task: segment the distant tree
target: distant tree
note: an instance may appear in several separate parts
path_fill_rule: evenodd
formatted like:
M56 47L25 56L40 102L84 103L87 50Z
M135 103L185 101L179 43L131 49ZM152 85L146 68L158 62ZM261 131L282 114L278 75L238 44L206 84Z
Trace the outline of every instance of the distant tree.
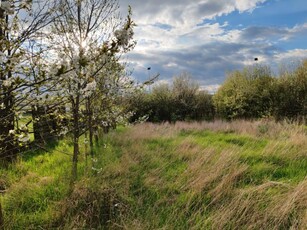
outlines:
M285 72L279 79L277 79L276 85L274 89L274 114L278 121L285 118L293 120L305 118L306 120L307 114L307 60L305 60L294 70L289 72Z
M196 120L198 121L205 120L209 121L215 118L215 109L212 98L212 94L211 96L207 91L199 90L196 95L196 102L195 109L191 114L190 116L192 120Z
M214 112L212 98L206 91L201 91L197 82L193 80L190 75L186 73L183 73L174 79L171 85L165 83L159 84L154 86L151 92L144 93L144 92L138 94L129 99L130 110L135 112L135 113L131 120L137 120L137 118L148 115L148 121L155 122L164 122L162 121L174 122L180 120L197 120L212 119Z
M190 115L194 113L196 109L197 102L196 100L196 96L199 90L199 86L197 82L192 80L191 76L187 73L185 72L180 75L179 76L174 78L172 88L172 93L174 97L174 102L176 110L176 115L178 120L182 120L191 119Z
M246 68L242 71L236 71L229 74L228 77L224 83L213 97L214 103L218 113L221 117L226 119L243 118L258 118L271 115L273 102L272 89L275 79L271 75L270 69L267 67L258 65L250 68Z
M175 113L174 96L172 91L170 87L167 83L163 83L157 85L153 87L151 94L149 95L150 101L150 120L154 122L164 121L168 121L170 122L174 120L175 118Z

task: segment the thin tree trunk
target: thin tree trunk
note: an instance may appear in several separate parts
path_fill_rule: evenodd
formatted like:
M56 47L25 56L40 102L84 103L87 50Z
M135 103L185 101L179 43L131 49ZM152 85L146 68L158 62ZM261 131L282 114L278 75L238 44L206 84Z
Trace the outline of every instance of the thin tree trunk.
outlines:
M76 100L73 104L73 142L74 146L73 153L72 175L71 180L71 186L76 181L77 177L77 169L79 150L79 113L80 99L80 95L77 95Z
M93 136L94 132L93 125L93 119L92 115L93 115L91 107L91 100L90 96L87 100L87 107L88 121L89 135L90 151L91 156L93 157L94 153L93 146Z
M9 130L14 130L14 115L13 110L14 102L14 98L10 89L3 86L1 86L0 91L4 94L0 98L0 105L4 105L4 108L0 108L0 121L1 125L0 134L0 158L2 158L7 162L11 161L15 158L17 153L17 149L15 145L14 138L13 136L9 134ZM12 77L12 73L9 69L8 73L0 72L0 80L4 81ZM3 28L0 28L0 41L3 40L4 41L9 39L8 35ZM4 11L0 8L0 19L5 19L6 23L8 23L8 16L4 16ZM0 52L4 53L6 48L2 46L0 42ZM9 48L7 51L9 56L11 55L11 51ZM10 61L8 61L7 65L10 65Z
M85 152L85 171L86 175L88 171L88 154L89 156L88 149L88 145L87 140L84 144ZM88 137L88 133L86 132L85 132L85 139L86 141Z
M78 84L78 90L76 98L76 101L72 100L73 104L73 141L74 145L73 156L72 175L71 182L71 189L73 185L77 178L78 154L79 156L79 113L80 99L80 95L79 93L81 89L81 86L79 82ZM80 32L79 37L80 35L80 44L82 40L81 33L81 19L80 21L81 13L81 1L78 1L77 7L78 11L78 24ZM81 78L81 67L79 64L79 72L78 77ZM79 50L79 58L81 58L82 54L81 50Z
M4 221L2 209L1 202L0 200L0 230L4 229Z

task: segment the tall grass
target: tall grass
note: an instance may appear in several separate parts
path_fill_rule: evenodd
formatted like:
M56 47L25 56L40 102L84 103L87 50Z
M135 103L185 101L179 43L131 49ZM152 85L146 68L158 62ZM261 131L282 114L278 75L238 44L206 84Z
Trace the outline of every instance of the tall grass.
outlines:
M254 122L240 121L230 123L219 121L209 123L177 123L173 125L167 123L158 125L150 124L137 125L120 134L114 133L110 138L107 146L119 148L120 153L114 161L103 167L99 180L114 188L117 194L130 209L123 217L121 224L123 228L130 229L274 229L304 229L306 225L307 195L306 185L307 181L307 146L306 129L302 126L284 123L277 124L270 121L258 121ZM106 154L99 162L105 161Z
M70 140L64 140L48 152L37 152L23 158L15 165L8 169L0 169L0 187L5 188L5 194L2 199L6 229L46 229L50 228L65 229L304 229L307 225L307 132L306 127L294 124L280 123L265 120L252 122L246 121L225 122L221 121L196 123L156 124L147 123L119 129L106 136L95 147L96 156L92 159L81 158L79 179L72 192L68 193L69 178L71 170L71 156L63 153L72 153L72 146Z

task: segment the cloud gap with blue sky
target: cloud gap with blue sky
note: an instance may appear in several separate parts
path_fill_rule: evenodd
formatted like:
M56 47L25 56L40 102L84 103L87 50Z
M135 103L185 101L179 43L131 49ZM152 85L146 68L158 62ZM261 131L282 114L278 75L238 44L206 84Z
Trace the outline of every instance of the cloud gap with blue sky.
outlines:
M307 7L306 0L195 0L191 1L181 0L157 0L153 1L135 0L119 0L123 14L130 4L133 12L133 18L137 25L135 29L135 38L138 43L135 49L128 54L127 58L133 71L133 77L140 81L148 80L148 67L151 67L151 74L160 73L160 81L170 82L174 75L178 75L182 72L189 72L194 79L198 81L203 88L213 92L225 80L227 72L242 68L247 65L255 65L254 58L258 56L258 63L269 65L276 71L281 64L295 62L307 58Z

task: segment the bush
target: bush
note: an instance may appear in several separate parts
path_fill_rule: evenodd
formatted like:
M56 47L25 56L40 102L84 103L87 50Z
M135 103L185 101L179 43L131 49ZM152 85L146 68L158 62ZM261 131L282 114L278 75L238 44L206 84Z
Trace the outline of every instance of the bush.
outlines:
M247 119L264 117L271 115L273 102L272 99L272 86L274 85L275 79L271 75L270 68L263 66L257 66L252 68L246 68L242 71L236 71L229 74L227 79L214 96L213 100L219 115L223 118L228 119L243 118Z
M307 60L305 60L296 70L291 73L287 73L280 77L277 82L275 87L274 110L274 114L278 121L285 118L292 120L302 119L306 118L307 114Z
M191 78L188 74L184 73L179 76L174 78L172 85L164 84L159 84L153 87L152 91L147 93L143 92L133 96L128 99L128 110L136 112L130 121L135 121L139 118L148 115L148 121L155 122L162 122L166 121L171 122L189 120L209 120L214 118L214 107L212 101L212 96L206 92L199 89L199 85L194 81Z

